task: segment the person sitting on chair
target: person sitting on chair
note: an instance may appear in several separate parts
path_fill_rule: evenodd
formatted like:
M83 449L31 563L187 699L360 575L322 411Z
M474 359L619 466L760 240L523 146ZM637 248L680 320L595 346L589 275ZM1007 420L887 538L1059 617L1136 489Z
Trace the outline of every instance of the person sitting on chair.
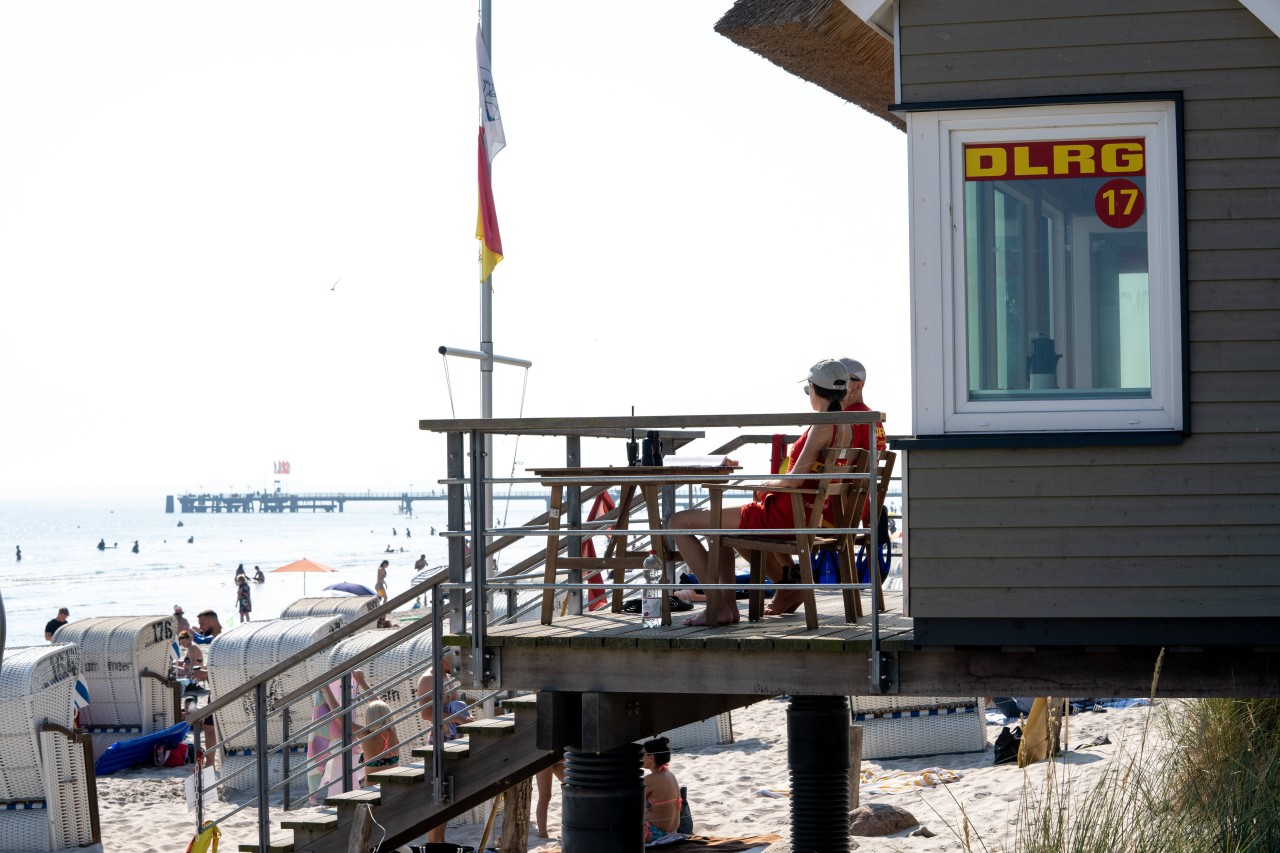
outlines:
M791 496L771 489L797 487L796 480L773 480L760 484L756 500L741 506L722 507L720 519L713 519L709 509L691 509L674 513L670 520L670 529L693 529L762 530L802 526L807 519L793 520ZM805 430L788 454L788 472L812 472L821 464L822 452L829 447L849 447L852 440L852 428L846 425L816 425ZM849 378L846 368L838 361L824 360L811 366L804 389L812 409L818 412L840 412ZM706 579L709 562L707 549L692 535L674 535L674 539L681 557L697 577ZM793 612L802 601L801 593L793 590L778 590L766 612L772 615ZM736 582L733 549L722 547L720 553L720 577L712 581L727 584ZM739 622L740 616L735 600L722 598L717 620L721 624ZM796 578L772 560L764 560L765 572L773 582L796 582ZM685 625L706 625L706 611L687 621ZM804 481L799 487L816 488L816 481ZM809 511L814 499L810 496L805 499L805 512Z

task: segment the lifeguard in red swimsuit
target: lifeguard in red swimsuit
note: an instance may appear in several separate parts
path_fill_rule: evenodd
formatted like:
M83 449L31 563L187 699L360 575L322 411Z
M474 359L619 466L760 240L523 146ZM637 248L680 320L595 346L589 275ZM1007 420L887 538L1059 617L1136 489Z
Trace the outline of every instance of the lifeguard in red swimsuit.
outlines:
M767 489L794 487L794 481L778 480L762 483L759 488L765 492L759 500L741 506L723 507L720 519L712 519L709 509L694 509L677 512L670 519L670 529L767 529L796 527L792 516L790 495L773 493ZM850 425L817 425L806 430L788 454L789 470L796 472L814 472L827 447L848 447L853 438ZM849 380L848 372L839 361L822 360L810 368L805 388L812 410L819 412L840 412ZM706 579L709 561L707 548L693 535L673 535L681 557L697 577ZM715 582L731 584L735 579L733 550L722 547L719 557L720 576ZM716 623L725 624L741 621L735 600L722 601ZM686 621L687 625L706 625L705 612ZM785 590L775 594L772 612L777 612L778 598ZM817 481L804 481L804 487L814 488ZM813 506L811 498L805 510Z

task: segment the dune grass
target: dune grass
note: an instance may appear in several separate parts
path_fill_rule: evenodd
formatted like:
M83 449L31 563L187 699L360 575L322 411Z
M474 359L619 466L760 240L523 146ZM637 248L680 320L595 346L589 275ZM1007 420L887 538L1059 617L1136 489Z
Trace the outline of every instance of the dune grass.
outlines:
M1024 853L1111 853L1118 850L1139 853L1239 853L1280 850L1280 699L1188 699L1151 707L1138 745L1123 744L1102 774L1087 789L1072 783L1070 764L1045 761L1043 785L1036 785L1030 769L1020 806L1014 850ZM1163 738L1147 738L1159 725ZM1158 663L1152 696L1160 671Z

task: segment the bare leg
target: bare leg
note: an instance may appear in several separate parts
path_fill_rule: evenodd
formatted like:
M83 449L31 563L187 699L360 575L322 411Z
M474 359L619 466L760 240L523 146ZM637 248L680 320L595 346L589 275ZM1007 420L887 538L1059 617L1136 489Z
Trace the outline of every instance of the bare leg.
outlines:
M803 602L803 592L783 586L776 590L773 597L764 610L765 615L783 615L793 613ZM790 576L795 566L791 561L778 554L769 554L776 576L769 577L776 584L793 583L794 579Z
M670 521L671 530L709 528L738 529L740 514L739 507L723 507L718 522L712 520L710 510L683 510L672 515ZM693 535L677 535L672 536L682 559L699 578L707 578L709 563L707 548ZM731 583L735 580L734 565L734 553L731 548L721 547L719 555L719 578L706 582ZM738 622L741 618L736 603L731 596L722 596L717 621L722 624ZM685 625L706 625L706 611L686 621Z
M564 774L564 763L562 761L538 772L536 776L537 790L537 798L535 810L536 816L537 836L541 838L549 837L547 826L548 809L552 791L552 779L553 775L562 781Z

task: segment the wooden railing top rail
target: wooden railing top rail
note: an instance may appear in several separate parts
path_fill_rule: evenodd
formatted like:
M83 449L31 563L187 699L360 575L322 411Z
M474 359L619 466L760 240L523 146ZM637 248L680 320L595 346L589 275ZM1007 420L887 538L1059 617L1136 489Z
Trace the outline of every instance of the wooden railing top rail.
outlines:
M424 419L419 422L420 429L437 432L450 432L479 430L490 433L629 438L632 430L685 429L691 427L735 427L772 426L780 424L868 424L885 421L885 414L876 411L860 412L816 413L811 411L804 413L680 415L674 416L648 416L517 418Z

